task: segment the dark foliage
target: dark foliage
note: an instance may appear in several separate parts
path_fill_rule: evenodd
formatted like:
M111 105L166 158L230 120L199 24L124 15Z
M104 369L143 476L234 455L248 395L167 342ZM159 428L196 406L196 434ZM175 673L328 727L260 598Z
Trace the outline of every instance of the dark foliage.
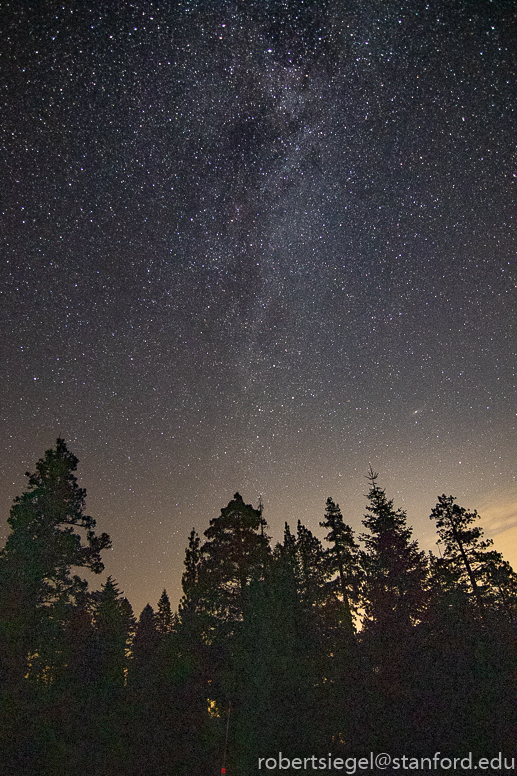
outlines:
M373 750L420 757L439 751L460 757L470 750L476 758L502 752L511 757L516 739L515 692L515 574L475 524L478 515L456 505L453 497L441 496L431 516L437 524L442 556L426 558L412 538L405 513L393 506L371 470L362 549L336 503L328 497L322 525L326 530L327 547L300 521L294 535L286 523L283 541L272 550L261 508L246 504L238 493L209 525L203 541L193 529L186 552L182 602L176 615L164 590L155 609L148 603L137 620L112 576L94 593L80 577L71 575L72 565L102 571L101 550L110 544L108 535L95 536L95 520L84 515L85 492L72 476L78 462L60 439L55 450L48 451L30 476L28 492L15 500L9 521L12 531L0 556L0 774L15 776L186 776L195 773L217 773L224 764L230 774L255 774L259 756L362 756Z

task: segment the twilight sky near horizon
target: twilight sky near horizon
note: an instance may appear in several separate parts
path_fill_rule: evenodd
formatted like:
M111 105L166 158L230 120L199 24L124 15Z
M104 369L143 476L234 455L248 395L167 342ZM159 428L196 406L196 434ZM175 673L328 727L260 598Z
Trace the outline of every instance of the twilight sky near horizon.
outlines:
M184 0L174 3L92 1L84 4L5 4L3 29L2 136L2 446L0 546L6 541L10 504L26 488L24 474L61 435L80 460L78 475L88 494L87 510L114 541L103 561L138 613L148 601L155 605L164 586L177 605L186 540L193 525L201 534L237 490L255 506L261 493L272 536L280 541L285 520L295 527L298 518L319 535L327 495L339 502L346 520L360 533L370 462L391 499L405 510L423 549L434 546L434 529L428 517L440 493L454 494L462 505L479 511L487 533L516 567L514 347L515 293L516 72L517 17L514 2L332 0Z

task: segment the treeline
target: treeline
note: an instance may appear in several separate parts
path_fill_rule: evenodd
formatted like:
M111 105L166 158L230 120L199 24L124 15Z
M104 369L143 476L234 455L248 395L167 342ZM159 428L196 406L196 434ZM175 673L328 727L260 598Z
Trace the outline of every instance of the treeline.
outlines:
M154 608L147 604L138 619L110 576L97 592L72 570L104 571L100 553L111 545L109 535L95 533L95 521L85 514L85 493L74 476L78 461L60 438L37 464L24 494L15 499L9 518L11 531L0 557L0 773L12 776L156 776L218 773L224 764L228 774L247 776L257 772L258 757L351 756L363 756L371 751L418 757L439 751L448 756L514 754L517 728L515 701L517 575L483 536L476 513L459 506L452 496L441 496L430 515L437 529L440 555L423 553L414 539L404 511L395 508L370 469L363 535L356 537L337 504L328 497L320 525L326 531L325 545L300 521L294 532L286 523L283 541L272 547L261 508L245 504L238 492L201 536L193 529L186 552L179 612L173 612L165 590Z

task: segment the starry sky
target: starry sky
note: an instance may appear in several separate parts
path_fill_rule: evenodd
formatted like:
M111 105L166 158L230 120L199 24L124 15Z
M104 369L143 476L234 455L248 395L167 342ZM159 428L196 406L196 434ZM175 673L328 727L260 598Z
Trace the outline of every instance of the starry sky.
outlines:
M187 536L194 525L201 534L237 490L256 506L261 493L272 539L280 541L285 520L294 527L299 519L320 536L326 497L339 502L346 521L361 532L370 462L394 504L405 509L422 548L431 549L436 535L428 516L440 493L454 494L462 506L478 510L497 548L517 567L514 367L516 256L516 15L514 2L450 0L202 0L66 3L4 3L1 96L1 400L0 547L6 541L11 500L25 489L25 475L60 435L79 459L79 481L87 490L87 511L114 542L102 558L138 614L148 601L155 606L164 586L177 606Z

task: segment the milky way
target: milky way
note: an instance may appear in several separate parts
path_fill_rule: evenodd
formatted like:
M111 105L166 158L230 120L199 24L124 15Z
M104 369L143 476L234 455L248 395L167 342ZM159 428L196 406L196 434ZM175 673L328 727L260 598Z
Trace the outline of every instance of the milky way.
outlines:
M4 450L1 539L6 539L9 506L25 485L23 475L61 435L80 460L79 475L88 493L87 508L115 545L103 560L138 612L148 600L155 605L164 586L177 603L185 544L193 525L201 532L238 490L255 505L262 492L271 534L280 540L284 522L302 520L317 533L327 495L339 502L347 520L359 531L364 510L365 475L370 462L427 550L435 542L428 516L440 493L453 493L465 507L480 509L487 530L510 560L517 559L512 460L515 420L511 325L516 309L510 294L515 285L515 157L515 11L507 2L232 2L93 3L85 7L7 3L3 48L2 407Z

